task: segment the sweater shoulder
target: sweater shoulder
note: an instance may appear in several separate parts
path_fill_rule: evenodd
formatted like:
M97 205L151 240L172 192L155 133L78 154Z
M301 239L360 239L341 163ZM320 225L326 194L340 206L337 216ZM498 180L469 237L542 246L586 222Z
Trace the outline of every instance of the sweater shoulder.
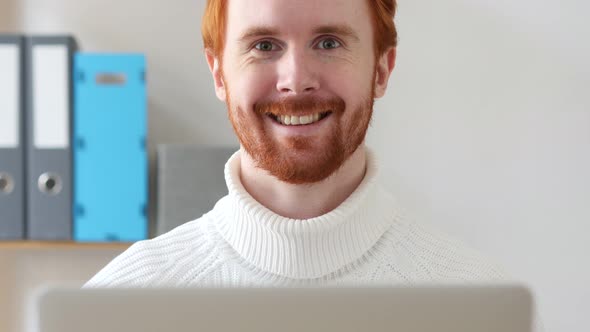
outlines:
M88 288L109 287L149 287L153 281L160 280L162 275L169 269L173 268L171 264L181 259L188 254L192 256L207 252L210 243L206 230L206 225L209 221L208 213L200 218L183 224L164 234L152 239L139 241L135 243L105 266L82 287Z
M402 256L404 264L411 271L409 274L414 276L421 281L447 282L501 282L506 281L509 277L501 266L491 258L432 226L415 222L407 221L400 223L386 234L386 250L397 259Z

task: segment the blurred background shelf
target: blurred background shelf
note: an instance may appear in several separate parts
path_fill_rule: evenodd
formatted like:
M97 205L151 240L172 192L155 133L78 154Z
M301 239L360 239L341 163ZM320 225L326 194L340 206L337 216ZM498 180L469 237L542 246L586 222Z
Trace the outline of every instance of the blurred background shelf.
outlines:
M60 284L65 284L73 286L81 286L109 262L129 247L132 243L88 243L66 242L16 241L14 242L0 242L0 331L13 332L24 331L24 310L29 295L43 285Z
M129 247L133 243L121 242L108 242L102 243L96 242L88 243L68 241L4 241L0 243L0 251L5 250L26 250L30 249L41 250L50 250L54 249L67 250L123 250Z

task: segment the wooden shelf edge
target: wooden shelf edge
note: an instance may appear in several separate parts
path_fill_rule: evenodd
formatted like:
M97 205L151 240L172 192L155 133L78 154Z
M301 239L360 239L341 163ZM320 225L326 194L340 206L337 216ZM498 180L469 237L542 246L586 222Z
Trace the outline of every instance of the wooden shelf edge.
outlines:
M90 242L58 241L24 241L0 241L0 249L43 249L41 250L50 249L126 249L134 243L129 242Z

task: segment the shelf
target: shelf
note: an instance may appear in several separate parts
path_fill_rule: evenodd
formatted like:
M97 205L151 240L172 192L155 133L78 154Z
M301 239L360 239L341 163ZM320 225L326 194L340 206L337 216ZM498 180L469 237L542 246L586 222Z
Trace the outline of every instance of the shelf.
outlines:
M0 331L26 331L26 326L22 318L30 304L28 300L32 292L42 286L55 285L81 286L116 257L127 249L132 243L81 243L70 241L42 241L21 240L17 241L0 241Z
M38 249L42 250L51 249L107 249L125 249L132 245L132 243L124 242L106 242L102 243L98 242L94 243L89 243L69 241L0 241L0 250L9 249Z

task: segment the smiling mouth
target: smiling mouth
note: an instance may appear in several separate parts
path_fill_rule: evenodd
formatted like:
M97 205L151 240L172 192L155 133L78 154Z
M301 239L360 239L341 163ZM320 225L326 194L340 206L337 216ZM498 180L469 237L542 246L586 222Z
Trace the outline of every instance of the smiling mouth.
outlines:
M271 113L267 113L267 115L276 122L282 125L289 126L296 126L309 125L320 121L324 119L329 116L333 112L329 111L327 112L317 113L303 116L285 115L275 115Z

